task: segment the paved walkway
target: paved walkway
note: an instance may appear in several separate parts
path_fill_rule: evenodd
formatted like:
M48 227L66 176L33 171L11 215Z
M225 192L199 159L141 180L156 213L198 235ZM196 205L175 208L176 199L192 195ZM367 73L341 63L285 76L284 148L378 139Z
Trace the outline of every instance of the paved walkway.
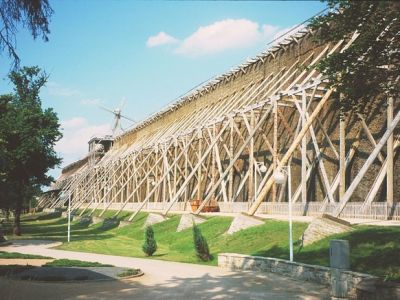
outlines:
M0 290L2 294L1 299L53 299L204 299L329 299L329 293L328 288L313 283L296 281L288 278L268 273L250 272L233 272L216 267L189 264L148 259L134 258L49 249L59 244L45 241L26 241L20 240L9 246L0 248L2 251L17 252L28 254L35 254L58 258L76 259L103 263L123 267L139 268L145 272L144 276L128 280L111 282L87 283L44 283L8 280L4 278L0 279Z

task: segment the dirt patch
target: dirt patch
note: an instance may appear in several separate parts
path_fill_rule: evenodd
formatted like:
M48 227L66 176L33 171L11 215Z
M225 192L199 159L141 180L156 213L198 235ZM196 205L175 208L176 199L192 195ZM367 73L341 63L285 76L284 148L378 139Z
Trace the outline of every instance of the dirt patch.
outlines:
M0 265L20 265L41 266L46 264L46 263L54 261L54 259L0 259Z

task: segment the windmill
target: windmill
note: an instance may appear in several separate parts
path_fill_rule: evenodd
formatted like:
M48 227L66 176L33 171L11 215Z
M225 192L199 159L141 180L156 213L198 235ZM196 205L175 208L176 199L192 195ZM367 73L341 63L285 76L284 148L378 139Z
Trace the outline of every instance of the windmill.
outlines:
M115 137L120 134L124 131L121 125L121 118L123 118L134 123L136 123L137 122L132 119L123 115L122 114L122 108L124 107L125 103L125 99L124 99L119 106L113 110L108 108L101 105L97 105L100 106L98 107L104 110L113 114L114 116L114 124L112 130L113 137Z

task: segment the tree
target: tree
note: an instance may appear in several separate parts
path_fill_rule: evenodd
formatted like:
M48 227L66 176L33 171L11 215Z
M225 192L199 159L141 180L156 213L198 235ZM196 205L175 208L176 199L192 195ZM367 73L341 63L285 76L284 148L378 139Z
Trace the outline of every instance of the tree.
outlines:
M212 258L210 254L208 244L205 238L202 234L199 228L194 224L193 227L193 236L195 249L197 257L204 261L208 261Z
M52 108L42 109L39 94L41 88L46 83L48 76L37 67L26 67L10 73L9 77L14 86L14 94L0 96L0 207L14 210L15 219L14 224L14 233L20 236L20 217L23 207L36 195L40 194L42 185L49 185L54 178L46 174L50 169L60 164L61 160L57 155L54 149L55 144L61 137L57 115Z
M142 247L143 251L147 256L151 256L155 253L157 249L157 245L156 241L154 237L154 232L152 226L147 226L145 232L145 239L144 243Z
M0 0L0 20L1 24L0 37L0 45L1 51L6 51L11 59L12 59L16 68L19 64L20 59L16 51L16 33L21 25L29 30L34 39L41 36L44 41L48 41L48 35L50 34L49 25L49 20L53 13L53 11L49 4L48 0Z
M343 95L340 105L342 117L351 110L361 113L366 113L372 109L374 105L372 99L379 97L398 96L400 70L399 66L400 56L400 3L392 1L359 1L337 0L325 0L331 9L327 14L317 17L311 22L310 27L316 30L316 40L323 43L337 42L343 38L350 39L355 32L358 36L349 48L341 53L335 53L324 59L317 68L329 79L331 86L336 88L337 92Z

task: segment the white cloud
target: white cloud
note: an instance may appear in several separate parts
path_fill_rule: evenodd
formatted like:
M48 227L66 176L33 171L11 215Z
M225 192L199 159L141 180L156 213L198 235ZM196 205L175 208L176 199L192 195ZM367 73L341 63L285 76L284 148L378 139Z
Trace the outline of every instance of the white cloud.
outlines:
M178 43L173 51L177 54L193 57L219 53L228 50L238 48L250 47L262 43L266 43L278 38L274 43L281 41L284 38L279 36L294 28L295 26L283 29L278 26L267 24L260 25L256 22L246 19L225 19L208 25L199 27L198 29L186 38L179 40L163 32L149 38L147 42L147 47L152 47L165 44Z
M56 96L68 97L73 96L77 96L81 94L77 89L74 89L62 86L61 84L51 81L50 81L46 83L46 85L49 95Z
M61 121L61 128L66 129L70 129L84 126L87 124L87 120L85 118L81 117L77 117L67 120Z
M262 27L262 32L264 36L266 39L271 38L278 32L279 28L280 27L268 24L264 24Z
M191 35L185 39L183 41L175 51L176 53L191 56L195 56L218 53L228 49L247 47L256 43L262 38L258 23L245 19L228 19L216 22L210 25L200 27Z
M83 105L99 105L101 102L102 101L98 98L89 99L91 98L87 99L83 99L79 102Z
M83 157L87 154L88 150L88 141L94 136L103 136L111 133L111 129L109 124L91 124L87 119L80 117L76 117L71 119L62 121L61 126L63 129L63 138L56 144L55 149L64 158L72 159L72 158L76 160ZM68 162L64 161L63 164L64 165Z
M157 34L157 35L149 37L146 44L149 48L163 45L176 43L178 41L177 39L162 31Z

